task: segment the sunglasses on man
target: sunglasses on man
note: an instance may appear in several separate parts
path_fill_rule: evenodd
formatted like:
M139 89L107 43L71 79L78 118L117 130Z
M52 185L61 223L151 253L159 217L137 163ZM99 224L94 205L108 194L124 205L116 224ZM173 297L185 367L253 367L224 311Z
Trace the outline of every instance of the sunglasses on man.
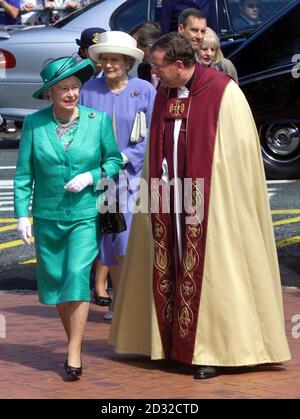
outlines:
M246 3L246 7L253 9L256 8L256 9L260 9L261 7L259 4L255 3Z

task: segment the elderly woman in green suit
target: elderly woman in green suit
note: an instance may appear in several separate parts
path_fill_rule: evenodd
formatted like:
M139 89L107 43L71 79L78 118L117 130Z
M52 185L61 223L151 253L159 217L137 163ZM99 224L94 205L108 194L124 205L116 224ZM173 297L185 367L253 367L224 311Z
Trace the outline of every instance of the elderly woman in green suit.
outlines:
M37 278L40 302L46 304L55 304L68 338L68 348L65 369L69 376L77 378L82 374L81 353L81 345L88 314L90 297L89 278L92 263L97 255L99 247L99 215L97 209L98 190L102 175L113 178L123 166L123 160L117 146L111 122L107 114L78 105L79 92L81 84L91 77L95 69L94 63L87 59L78 63L73 56L52 61L40 73L45 84L32 96L42 99L46 97L52 101L52 105L25 118L21 139L15 178L15 215L18 219L18 231L24 242L30 244L31 228L29 217L30 198L33 190L32 210L37 260Z

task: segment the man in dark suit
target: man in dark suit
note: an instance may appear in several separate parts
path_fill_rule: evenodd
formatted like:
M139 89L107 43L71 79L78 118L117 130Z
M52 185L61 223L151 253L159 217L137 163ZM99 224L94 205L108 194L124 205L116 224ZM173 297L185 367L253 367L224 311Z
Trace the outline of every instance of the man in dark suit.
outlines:
M259 0L241 0L240 3L240 15L236 18L234 19L233 24L234 28L237 29L249 28L250 27L258 24L261 23L260 16L261 7L260 2Z

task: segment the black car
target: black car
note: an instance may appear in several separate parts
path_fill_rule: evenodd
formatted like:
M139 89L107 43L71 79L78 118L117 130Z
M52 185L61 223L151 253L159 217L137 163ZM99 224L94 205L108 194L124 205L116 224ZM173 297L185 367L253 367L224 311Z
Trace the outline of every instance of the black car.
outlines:
M286 9L259 28L233 52L229 56L236 66L238 70L240 85L250 104L260 136L261 146L266 170L270 176L276 177L299 178L300 174L300 92L300 24L300 1L295 1Z

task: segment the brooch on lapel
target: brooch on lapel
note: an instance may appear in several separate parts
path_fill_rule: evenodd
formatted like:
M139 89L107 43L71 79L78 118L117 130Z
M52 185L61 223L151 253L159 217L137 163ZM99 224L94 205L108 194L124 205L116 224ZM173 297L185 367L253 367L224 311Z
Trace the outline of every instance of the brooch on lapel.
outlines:
M90 118L93 118L97 115L93 112L92 112L88 114L89 119Z
M131 93L130 96L131 97L133 98L138 96L141 94L137 91L135 91Z

